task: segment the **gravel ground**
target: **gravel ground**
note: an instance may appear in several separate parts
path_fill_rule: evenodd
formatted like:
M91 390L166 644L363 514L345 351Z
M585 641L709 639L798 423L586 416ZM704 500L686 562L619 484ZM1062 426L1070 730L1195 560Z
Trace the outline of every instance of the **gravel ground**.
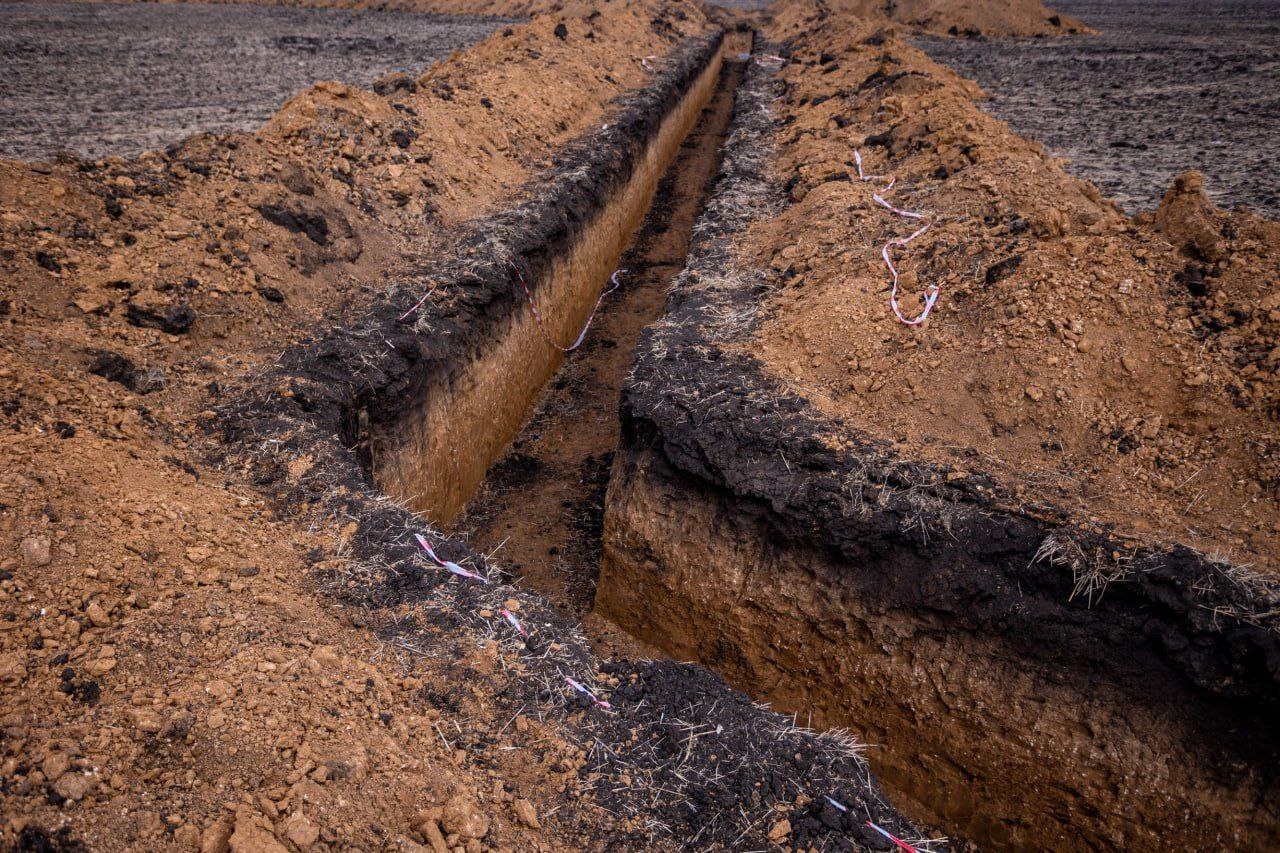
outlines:
M1073 0L1049 4L1102 30L1101 36L978 41L928 39L916 42L934 57L983 85L994 96L987 108L1021 133L1044 142L1052 152L1070 159L1074 172L1095 182L1130 213L1154 208L1176 174L1192 166L1205 172L1207 193L1222 206L1244 205L1273 218L1280 218L1280 28L1280 0Z
M113 5L0 3L0 157L37 159L64 148L86 155L128 154L161 147L197 132L255 128L269 118L289 96L317 80L331 79L364 86L392 70L418 71L455 50L469 46L510 21L498 18L230 5Z

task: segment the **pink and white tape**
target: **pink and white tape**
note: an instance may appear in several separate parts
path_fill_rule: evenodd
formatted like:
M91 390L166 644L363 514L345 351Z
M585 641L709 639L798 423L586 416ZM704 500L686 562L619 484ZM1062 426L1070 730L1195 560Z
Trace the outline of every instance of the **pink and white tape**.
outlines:
M594 692L584 685L570 677L565 676L566 682L574 689L587 696L598 706L604 709L611 709L610 703L597 697Z
M426 553L431 561L455 575L466 578L478 580L484 583L490 583L487 578L463 568L454 562L442 560L437 555L427 539L420 534L413 534L416 540Z
M865 821L865 825L883 836L901 849L910 853L918 853L917 849L874 823L869 819ZM824 799L835 808L842 812L849 813L849 808L840 802L825 794Z
M617 270L611 275L610 280L613 286L599 296L581 331L573 343L567 347L563 347L552 340L539 310L534 300L533 295L519 267L514 262L508 261L510 266L514 272L529 304L540 332L546 342L558 350L566 354L575 350L582 344L594 318L604 300L621 286L617 275L628 272L625 268Z
M872 196L873 200L897 216L922 222L923 224L908 236L890 239L882 247L881 255L891 274L892 282L889 300L891 310L897 319L903 323L912 326L919 326L923 324L936 303L940 292L938 285L931 283L928 287L921 312L915 318L907 318L902 314L898 300L899 282L899 272L892 259L891 248L905 246L928 231L932 225L926 214L897 207L883 198L896 184L896 178L892 176L871 175L865 174L860 150L855 149L854 153L859 181L883 180L887 177L888 183Z
M499 612L507 622L523 637L528 637L528 633L517 617L507 609L503 608Z

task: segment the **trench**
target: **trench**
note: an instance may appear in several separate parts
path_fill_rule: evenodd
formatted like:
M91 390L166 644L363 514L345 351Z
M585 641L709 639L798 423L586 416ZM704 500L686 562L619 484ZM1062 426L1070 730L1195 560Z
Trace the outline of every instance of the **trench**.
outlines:
M745 63L735 56L749 48L745 33L726 47L731 57L722 67L717 85L657 186L643 220L618 261L621 287L602 305L581 348L569 355L534 403L529 417L452 524L453 531L496 559L565 612L583 622L598 651L656 657L662 653L631 638L591 614L600 565L605 493L619 436L618 400L643 328L662 316L668 287L685 266L694 227L712 187Z
M527 281L538 309L520 304L507 325L465 364L432 380L434 385L417 390L408 408L398 413L394 424L371 434L371 473L379 487L434 523L449 524L481 485L489 469L524 426L539 395L563 363L564 355L558 347L570 344L587 321L648 211L665 174L714 94L727 84L725 57L736 56L751 44L746 32L727 32L706 66L696 74L644 150L638 153L628 178L587 222L578 223L566 251L547 248L547 262L540 275L531 269ZM520 286L513 275L507 287L515 294ZM599 348L599 329L586 350ZM626 358L623 352L618 363L621 370ZM624 289L635 290L635 281Z

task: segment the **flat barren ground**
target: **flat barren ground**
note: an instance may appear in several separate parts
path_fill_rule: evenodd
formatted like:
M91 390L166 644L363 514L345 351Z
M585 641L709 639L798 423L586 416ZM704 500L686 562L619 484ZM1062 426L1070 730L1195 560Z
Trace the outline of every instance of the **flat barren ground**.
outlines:
M40 159L66 148L87 156L124 155L162 147L194 133L254 129L271 117L290 95L321 79L365 87L391 71L415 71L487 36L508 20L481 16L449 16L237 5L6 3L0 6L0 157Z
M1016 132L1045 143L1050 151L1071 160L1071 172L1088 179L1130 213L1154 209L1175 175L1190 167L1206 174L1206 194L1219 206L1246 205L1264 216L1280 216L1280 144L1280 3L1275 0L1172 0L1158 4L1136 0L1069 0L1056 6L1102 31L1099 35L1045 39L972 40L928 39L919 43L931 56L981 84L993 96L986 109L1010 123Z

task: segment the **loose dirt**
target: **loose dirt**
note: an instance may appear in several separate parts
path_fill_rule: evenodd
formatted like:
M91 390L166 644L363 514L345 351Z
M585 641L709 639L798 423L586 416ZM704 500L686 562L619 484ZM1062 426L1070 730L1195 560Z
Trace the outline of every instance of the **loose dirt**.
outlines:
M1258 0L1224 3L1169 2L1156 7L1146 2L1096 2L1077 0L1059 5L1101 30L1095 35L1054 39L981 41L932 39L919 44L934 58L981 84L993 97L984 107L1010 124L1016 132L1044 143L1055 154L1067 158L1069 171L1092 182L1130 213L1153 210L1175 176L1189 167L1205 173L1207 196L1221 207L1243 205L1272 220L1280 216L1280 197L1274 177L1280 166L1280 78L1280 24L1274 3Z
M992 470L1031 507L1047 503L1151 541L1176 541L1269 571L1280 540L1276 463L1278 394L1275 283L1280 266L1280 226L1251 215L1218 212L1204 197L1198 174L1181 177L1156 215L1130 222L1091 185L1067 175L1060 164L973 105L979 91L888 34L834 20L818 28L783 72L794 85L780 109L793 118L778 166L795 204L758 231L747 253L781 273L787 284L770 299L757 350L772 372L803 391L820 408L920 459L943 460L961 470ZM887 308L888 273L880 254L885 240L909 234L919 224L893 215L871 199L884 180L858 181L852 154L860 147L869 173L897 175L891 203L931 214L932 229L894 255L902 270L906 316L918 314L926 286L940 286L938 307L920 330L898 323Z
M323 79L364 88L391 72L413 72L512 23L507 19L301 9L179 4L8 3L4 8L6 28L0 35L0 74L5 80L6 108L0 120L0 157L43 159L68 149L82 156L129 155L160 148L196 133L254 130L269 119L297 90Z

